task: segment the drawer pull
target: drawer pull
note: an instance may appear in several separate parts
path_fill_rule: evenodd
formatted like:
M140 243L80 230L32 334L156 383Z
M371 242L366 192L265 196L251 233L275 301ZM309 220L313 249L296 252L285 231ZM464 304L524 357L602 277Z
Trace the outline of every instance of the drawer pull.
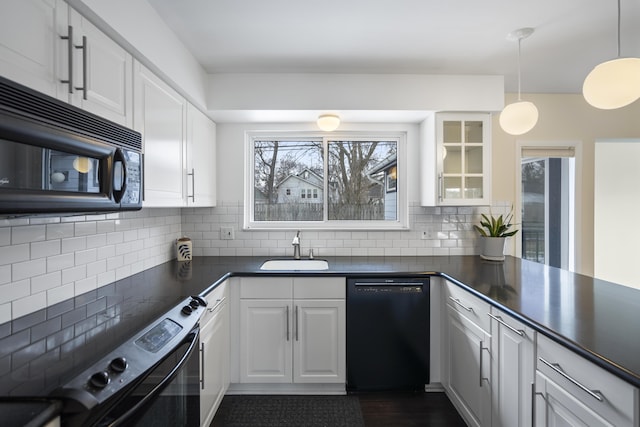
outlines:
M539 360L543 363L548 366L569 381L584 391L592 397L601 402L605 401L604 400L601 392L597 390L592 390L582 384L564 372L560 365L557 363L551 363L539 356Z
M286 308L286 340L288 343L290 334L289 323L289 305L287 305Z
M216 304L211 308L206 309L210 312L212 312L216 310L226 299L226 297L222 297L221 299L216 300Z
M524 336L524 330L514 328L503 321L503 319L499 316L495 316L490 313L487 313L488 316L515 333L521 336Z
M468 307L461 303L460 300L451 296L448 298L461 307L465 310L469 312L473 312L473 308L472 307Z

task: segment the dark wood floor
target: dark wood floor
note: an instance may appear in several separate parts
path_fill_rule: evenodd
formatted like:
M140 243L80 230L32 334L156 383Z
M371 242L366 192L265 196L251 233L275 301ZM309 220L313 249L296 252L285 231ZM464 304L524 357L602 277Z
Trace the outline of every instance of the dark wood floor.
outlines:
M465 427L466 425L444 393L434 392L424 393L363 393L357 394L363 416L365 427L419 427L423 426L434 427ZM214 419L212 426L223 427L219 420Z
M420 426L439 427L462 427L467 426L444 393L429 392L416 394L411 393L377 394L359 394L360 405L366 427L384 427L388 426L399 427L416 427Z

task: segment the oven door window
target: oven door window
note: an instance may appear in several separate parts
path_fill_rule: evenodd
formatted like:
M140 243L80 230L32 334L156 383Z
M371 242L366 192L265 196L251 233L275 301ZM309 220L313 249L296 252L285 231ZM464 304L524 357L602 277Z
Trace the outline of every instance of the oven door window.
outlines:
M0 139L0 188L17 190L54 191L89 194L100 194L101 159L97 157L86 156Z

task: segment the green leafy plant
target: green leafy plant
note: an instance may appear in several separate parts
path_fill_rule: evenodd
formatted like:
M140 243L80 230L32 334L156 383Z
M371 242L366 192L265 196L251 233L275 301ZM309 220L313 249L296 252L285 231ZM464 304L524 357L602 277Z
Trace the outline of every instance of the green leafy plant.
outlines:
M515 235L519 230L509 230L513 225L511 222L514 214L510 213L507 216L501 215L497 217L493 216L488 217L487 215L483 214L481 215L482 219L480 222L480 226L474 225L475 229L484 237L509 237Z

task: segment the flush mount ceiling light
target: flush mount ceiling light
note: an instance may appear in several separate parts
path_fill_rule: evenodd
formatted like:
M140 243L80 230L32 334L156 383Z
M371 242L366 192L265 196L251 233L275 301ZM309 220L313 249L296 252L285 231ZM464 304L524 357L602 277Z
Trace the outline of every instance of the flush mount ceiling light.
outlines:
M521 67L520 63L521 55L521 40L528 37L534 32L534 28L521 28L510 33L507 37L510 40L518 40L518 101L514 103L507 105L500 114L499 121L500 125L505 132L512 135L521 135L531 130L537 122L538 118L538 111L535 105L530 102L521 100Z
M640 98L640 58L624 58L620 57L620 0L618 0L617 29L617 59L606 61L596 66L588 75L583 84L583 95L586 101L591 105L597 108L604 109L614 109L623 107L630 104Z
M318 117L317 122L318 127L322 130L328 132L336 130L340 124L340 119L338 115L332 114L323 114Z

